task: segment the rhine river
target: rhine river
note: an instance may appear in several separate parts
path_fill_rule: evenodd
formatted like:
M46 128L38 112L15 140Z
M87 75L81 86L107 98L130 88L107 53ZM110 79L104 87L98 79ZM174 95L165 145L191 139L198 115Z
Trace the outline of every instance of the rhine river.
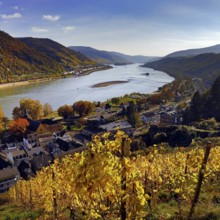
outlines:
M135 92L144 93L151 93L155 91L160 87L167 83L172 82L174 78L163 72L154 70L149 68L140 67L139 64L130 64L132 65L118 66L113 66L113 68L108 70L94 72L88 75L78 77L74 77L62 79L58 79L50 81L46 81L8 87L0 88L0 104L6 117L12 118L11 114L14 107L19 106L20 99L25 98L29 98L39 100L42 104L49 103L54 110L65 104L71 105L78 100L99 101L104 101L111 98L121 96ZM104 87L94 88L93 86L96 84L109 81L128 81L128 83L117 84ZM144 75L145 73L149 73L149 75Z

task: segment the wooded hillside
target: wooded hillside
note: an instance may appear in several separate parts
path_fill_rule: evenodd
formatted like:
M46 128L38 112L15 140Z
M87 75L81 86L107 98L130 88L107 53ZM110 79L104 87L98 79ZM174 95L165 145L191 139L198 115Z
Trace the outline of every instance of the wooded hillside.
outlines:
M186 77L195 78L201 78L204 84L208 87L210 87L214 81L219 75L220 77L220 54L209 53L207 54L201 54L196 56L190 57L177 57L173 58L169 57L161 59L157 61L147 63L143 66L152 68L166 72L172 76L176 78L182 78Z
M44 77L48 75L57 75L72 68L77 65L81 65L85 64L94 63L84 56L77 53L53 41L48 39L44 40L44 39L33 40L31 45L26 44L18 39L12 37L6 33L0 30L0 83L3 83L19 81L36 78L40 78Z

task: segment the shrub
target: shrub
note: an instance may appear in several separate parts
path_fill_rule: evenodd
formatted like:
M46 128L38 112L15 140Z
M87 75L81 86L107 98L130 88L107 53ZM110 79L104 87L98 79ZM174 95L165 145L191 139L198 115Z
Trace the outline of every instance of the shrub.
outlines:
M220 127L219 126L215 118L211 118L209 119L203 120L199 122L194 124L195 127L200 129L209 130L216 130Z

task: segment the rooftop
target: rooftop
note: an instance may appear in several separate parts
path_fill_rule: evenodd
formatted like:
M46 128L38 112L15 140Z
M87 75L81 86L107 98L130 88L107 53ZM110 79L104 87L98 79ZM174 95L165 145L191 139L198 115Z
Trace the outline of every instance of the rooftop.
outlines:
M126 121L121 121L119 122L111 122L111 123L99 126L99 128L100 128L107 131L112 131L116 129L120 129L121 130L133 127Z
M10 167L8 168L7 168L0 170L0 182L2 182L9 179L16 178L14 177L19 176L19 173L17 167Z

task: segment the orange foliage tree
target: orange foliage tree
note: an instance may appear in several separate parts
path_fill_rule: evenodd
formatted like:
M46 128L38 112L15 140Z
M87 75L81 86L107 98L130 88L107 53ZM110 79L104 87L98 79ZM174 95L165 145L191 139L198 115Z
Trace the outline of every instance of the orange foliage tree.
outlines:
M0 107L0 131L3 130L3 125L4 113L1 106Z
M28 123L27 119L21 118L17 118L19 119L16 119L10 122L12 123L9 124L9 128L12 133L17 135L21 135L25 133L27 130L27 126L29 126L29 121Z

